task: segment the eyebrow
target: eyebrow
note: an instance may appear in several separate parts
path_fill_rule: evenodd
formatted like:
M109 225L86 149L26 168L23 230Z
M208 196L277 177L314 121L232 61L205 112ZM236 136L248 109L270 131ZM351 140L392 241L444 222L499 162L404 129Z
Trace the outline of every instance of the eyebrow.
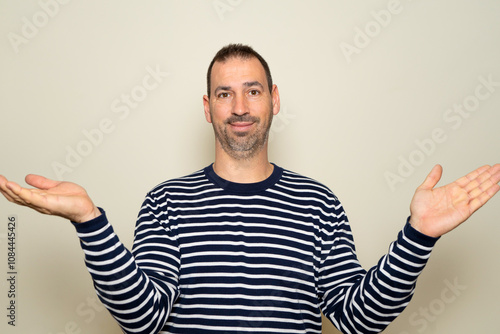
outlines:
M258 81L252 81L250 82L246 82L243 84L245 87L258 86L262 89L264 89L263 85Z
M214 91L215 94L217 94L217 92L222 90L225 91L229 90L232 88L229 86L218 86Z
M264 86L258 81L251 81L249 82L244 82L243 85L245 87L259 86L262 89L264 89ZM223 91L231 90L231 86L218 86L214 91L215 95L216 93L222 90Z

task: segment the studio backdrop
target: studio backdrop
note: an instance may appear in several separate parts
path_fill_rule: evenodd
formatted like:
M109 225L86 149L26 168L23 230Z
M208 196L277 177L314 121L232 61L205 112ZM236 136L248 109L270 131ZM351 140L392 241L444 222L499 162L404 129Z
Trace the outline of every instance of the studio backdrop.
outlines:
M120 239L131 248L136 215L147 191L162 181L191 173L211 163L214 158L212 126L204 120L202 98L206 91L206 70L216 51L230 42L252 45L268 62L281 95L281 111L274 119L270 135L270 161L315 179L330 187L343 203L351 223L359 259L366 270L377 263L406 221L413 192L436 163L445 168L441 184L448 183L482 165L500 162L500 2L496 0L471 1L457 0L298 1L228 0L181 1L171 0L119 1L43 0L0 1L0 174L23 185L28 172L84 185L94 202L105 210ZM0 199L1 333L75 334L80 333L121 333L118 326L97 299L73 225L63 219L43 215ZM499 275L500 196L495 197L462 226L440 239L418 283L414 298L402 315L384 332L392 334L494 333L498 331ZM326 319L323 333L338 333Z

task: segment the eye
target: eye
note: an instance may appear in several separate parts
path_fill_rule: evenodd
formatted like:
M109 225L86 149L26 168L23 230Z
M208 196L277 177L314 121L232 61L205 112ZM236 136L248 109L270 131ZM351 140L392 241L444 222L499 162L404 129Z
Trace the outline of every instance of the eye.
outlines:
M229 97L229 93L225 92L221 92L223 93L220 93L216 96L219 98L225 98Z
M260 94L260 91L256 89L253 89L249 91L249 95L254 96L256 96Z

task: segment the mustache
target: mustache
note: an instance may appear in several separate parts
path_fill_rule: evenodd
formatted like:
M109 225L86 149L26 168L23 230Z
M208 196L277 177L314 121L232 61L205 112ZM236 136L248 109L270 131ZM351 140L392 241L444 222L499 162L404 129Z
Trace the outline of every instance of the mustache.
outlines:
M226 124L230 124L240 122L251 122L256 123L260 122L260 119L257 117L252 116L248 115L232 115L232 116L226 119L225 122Z

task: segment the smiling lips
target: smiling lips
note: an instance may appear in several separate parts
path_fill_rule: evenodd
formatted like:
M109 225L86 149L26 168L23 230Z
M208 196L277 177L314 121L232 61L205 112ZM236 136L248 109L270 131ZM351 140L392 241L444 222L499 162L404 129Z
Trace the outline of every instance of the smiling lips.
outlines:
M255 122L230 122L229 124L233 130L238 131L245 131L249 130L254 123Z
M233 131L242 133L243 132L249 131L253 125L259 123L259 118L253 116L247 115L233 115L227 119L226 122L230 127Z

